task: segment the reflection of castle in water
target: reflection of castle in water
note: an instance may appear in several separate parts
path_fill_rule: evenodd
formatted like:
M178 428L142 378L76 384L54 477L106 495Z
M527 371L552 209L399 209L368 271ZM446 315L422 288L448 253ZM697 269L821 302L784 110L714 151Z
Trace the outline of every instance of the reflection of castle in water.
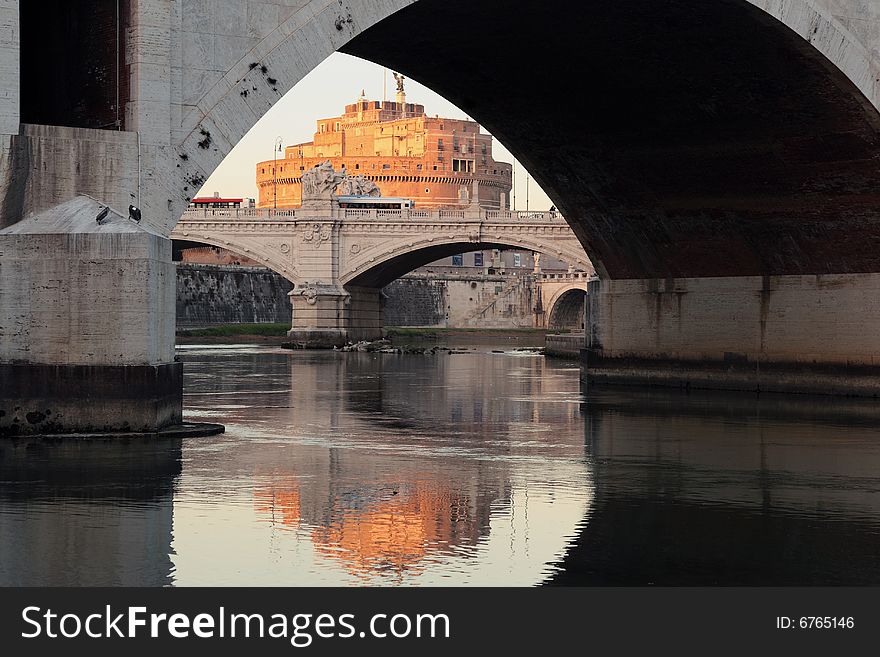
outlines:
M507 463L488 467L477 458L435 459L432 450L483 448L491 441L493 452L510 453L505 434L517 432L520 425L534 430L542 427L542 415L552 411L552 425L582 423L577 403L545 405L548 396L570 393L570 378L553 376L559 365L536 357L521 357L519 367L511 371L510 362L488 354L478 359L452 356L420 357L362 353L341 354L315 354L312 367L291 366L289 403L277 412L294 416L296 426L321 427L337 436L356 433L361 446L375 442L377 451L298 447L298 459L280 467L278 459L254 454L260 483L254 489L254 506L262 522L308 534L318 554L341 562L348 572L360 576L379 574L398 579L419 572L433 556L454 554L466 559L469 552L458 548L475 546L488 537L491 516L510 505L511 487ZM412 385L414 379L426 376L426 363L436 393L429 398ZM499 368L508 375L499 378Z
M314 454L302 486L295 477L265 474L266 483L254 490L254 505L262 521L307 532L317 552L325 557L337 560L352 574L365 577L377 573L395 578L419 572L434 554L453 554L461 546L474 546L488 534L491 508L509 497L509 484L494 473L484 476L477 468L458 471L456 479L450 479L450 471L433 472L414 466L389 474L384 459L366 457L362 453L348 459L337 450L330 450L322 467L317 467L322 455Z
M580 490L576 504L554 503L551 484L544 491L523 490L523 460L536 460L547 477L570 482L584 477L578 385L568 366L537 357L491 354L488 346L466 355L411 355L323 352L264 352L252 361L242 354L213 356L198 364L199 380L188 388L191 399L211 399L209 408L222 408L228 436L241 435L246 442L231 460L212 450L189 451L190 472L208 472L225 481L246 483L256 528L248 537L216 531L209 543L207 536L187 535L183 522L186 509L176 516L175 562L179 573L199 571L198 555L205 545L233 541L246 551L247 545L270 544L275 582L298 580L340 583L442 583L442 573L453 573L454 581L535 583L543 566L566 539L547 530L539 540L529 535L528 526L542 526L541 519L528 515L541 507L574 523L583 504ZM518 569L513 580L501 577L494 567ZM266 556L258 552L248 558L257 563ZM259 409L251 401L259 393Z

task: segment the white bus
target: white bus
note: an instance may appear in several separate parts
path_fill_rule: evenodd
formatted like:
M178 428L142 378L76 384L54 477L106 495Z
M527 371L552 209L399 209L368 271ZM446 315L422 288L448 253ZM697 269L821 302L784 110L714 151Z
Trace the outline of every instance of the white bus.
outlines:
M338 196L337 198L340 208L353 209L368 209L397 210L412 209L415 203L410 199L391 197L349 196Z

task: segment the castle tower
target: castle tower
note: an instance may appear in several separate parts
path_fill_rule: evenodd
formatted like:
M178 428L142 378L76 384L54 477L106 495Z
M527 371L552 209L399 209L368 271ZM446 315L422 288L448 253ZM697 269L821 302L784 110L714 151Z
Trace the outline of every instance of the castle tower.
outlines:
M256 180L260 195L258 207L273 207L277 196L277 207L300 207L302 203L302 173L329 160L336 171L344 169L352 176L362 175L377 185L384 196L411 199L417 208L458 207L472 203L489 210L503 210L512 185L512 168L510 164L495 161L492 155L493 137L483 133L476 122L428 115L423 105L406 102L404 76L394 73L398 91L394 102L370 100L364 92L338 116L318 119L313 141L286 147L284 158L257 163Z

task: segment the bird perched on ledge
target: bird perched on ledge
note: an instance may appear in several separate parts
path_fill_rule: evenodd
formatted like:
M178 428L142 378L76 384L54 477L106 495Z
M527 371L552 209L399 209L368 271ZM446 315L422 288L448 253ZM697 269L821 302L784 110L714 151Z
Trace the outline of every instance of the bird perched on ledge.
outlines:
M141 220L141 210L133 205L129 205L129 218L133 220L138 224Z
M104 221L108 215L110 210L109 206L103 207L96 217L97 224L101 225Z

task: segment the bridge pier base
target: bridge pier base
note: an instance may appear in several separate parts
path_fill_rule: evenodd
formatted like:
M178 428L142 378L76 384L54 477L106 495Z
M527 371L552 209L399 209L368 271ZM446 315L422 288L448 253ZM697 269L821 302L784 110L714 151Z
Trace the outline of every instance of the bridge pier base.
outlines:
M383 311L381 289L354 287L344 289L334 285L306 284L297 287L289 293L292 309L292 329L287 333L292 343L303 348L329 348L342 346L348 342L380 339L383 333Z
M350 286L345 289L351 294L349 306L348 319L348 327L349 337L352 341L371 340L376 340L383 337L384 317L383 309L384 303L382 294L380 289Z
M308 284L296 287L289 293L292 309L292 329L287 333L292 343L303 348L329 348L343 346L349 339L346 323L347 307L350 301L350 296L346 291L335 285Z
M590 281L587 316L588 347L583 354L583 372L587 382L775 392L875 396L880 393L880 332L869 329L880 324L880 273L842 275Z
M80 197L0 230L0 435L154 432L182 422L182 365L174 362L175 300L176 278L169 240L146 230L112 210L99 224L95 219L105 206L87 197Z

